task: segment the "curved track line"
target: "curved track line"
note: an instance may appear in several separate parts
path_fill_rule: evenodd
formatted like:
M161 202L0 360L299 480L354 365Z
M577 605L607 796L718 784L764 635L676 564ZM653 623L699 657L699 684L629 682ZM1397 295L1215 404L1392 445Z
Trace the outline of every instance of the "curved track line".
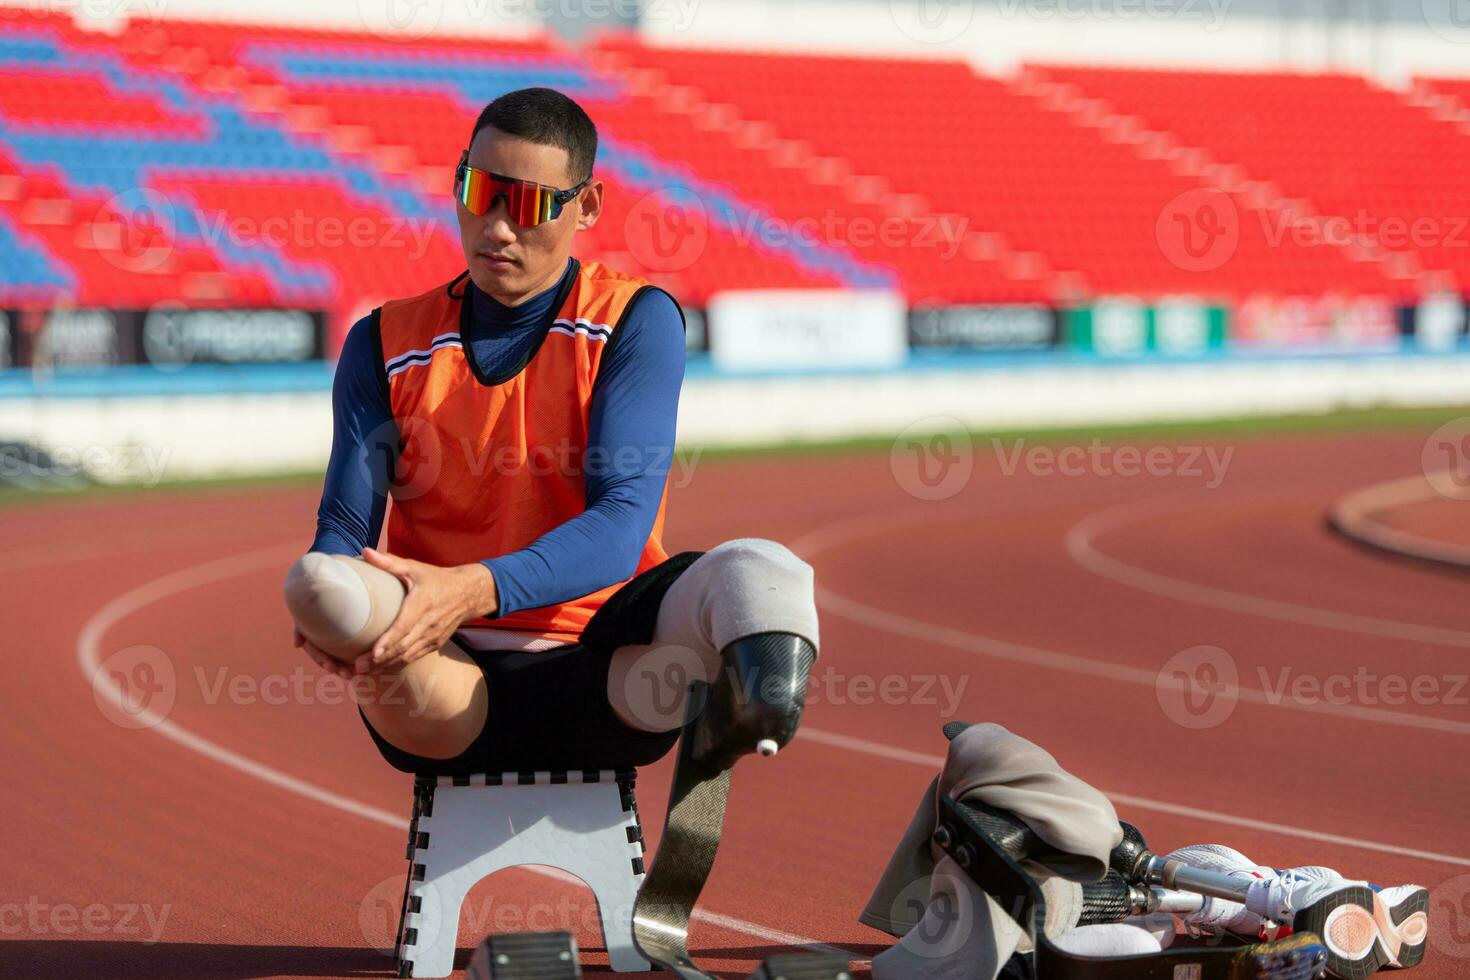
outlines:
M1399 508L1434 500L1442 496L1443 481L1453 478L1447 470L1431 474L1418 474L1362 488L1340 499L1329 511L1328 523L1331 528L1353 542L1377 549L1392 556L1421 560L1460 572L1470 569L1470 547L1416 533L1390 524L1381 519L1383 515Z
M1160 682L1160 672L1039 648L938 625L879 609L818 586L816 593L819 607L858 624L919 641L938 644L985 657L1157 689ZM1362 721L1470 736L1470 723L1362 705L1299 701L1241 685L1235 695L1237 701L1266 707L1349 718ZM835 522L800 538L791 549L807 560L830 548L881 532L906 521L877 521L866 518Z
M1159 513L1159 497L1109 508L1093 513L1071 527L1065 536L1068 555L1083 568L1112 581L1161 596L1238 613L1322 628L1455 647L1470 647L1470 632L1429 626L1348 613L1277 600L1207 586L1142 568L1105 554L1094 545L1097 537Z
M124 694L118 685L101 672L101 639L112 626L147 606L186 591L288 562L301 553L299 540L255 550L189 567L157 578L112 599L86 620L78 637L76 654L81 672L93 687L124 709ZM146 720L151 730L190 750L251 777L326 806L406 832L410 822L398 814L326 790L226 748L191 731L148 708L132 716ZM732 917L695 908L692 918L759 939L794 947L833 952L864 963L867 957L841 948ZM531 866L527 869L560 880L576 880L556 869Z

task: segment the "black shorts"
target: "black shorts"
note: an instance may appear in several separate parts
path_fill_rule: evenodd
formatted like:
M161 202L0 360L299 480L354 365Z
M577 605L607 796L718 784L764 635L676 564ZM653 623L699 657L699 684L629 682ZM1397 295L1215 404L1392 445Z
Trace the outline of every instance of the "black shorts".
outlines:
M464 647L485 676L489 699L485 727L465 751L451 759L431 759L402 751L381 738L360 710L363 721L384 759L399 771L430 776L550 770L611 769L644 766L664 756L678 740L679 730L655 734L633 729L618 719L607 699L607 678L612 651L622 645L651 643L659 605L666 590L699 554L691 552L676 556L630 581L606 602L583 632L580 642L540 652L479 651Z

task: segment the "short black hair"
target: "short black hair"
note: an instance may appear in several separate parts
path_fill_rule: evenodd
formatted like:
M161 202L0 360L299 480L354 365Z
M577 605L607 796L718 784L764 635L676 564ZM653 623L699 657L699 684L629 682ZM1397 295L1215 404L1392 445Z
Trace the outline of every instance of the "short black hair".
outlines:
M575 183L583 181L591 176L597 149L597 131L591 119L578 103L561 92L546 87L531 87L505 93L486 105L477 119L470 138L471 144L482 129L489 127L536 144L554 146L564 149L568 155L568 167Z

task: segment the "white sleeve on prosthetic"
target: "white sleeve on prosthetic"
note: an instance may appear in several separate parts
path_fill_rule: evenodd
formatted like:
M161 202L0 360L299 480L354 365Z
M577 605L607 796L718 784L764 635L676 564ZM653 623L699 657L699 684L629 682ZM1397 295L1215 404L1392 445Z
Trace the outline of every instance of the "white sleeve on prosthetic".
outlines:
M285 602L300 632L317 647L337 658L350 661L367 650L394 620L405 596L404 586L396 577L357 558L313 552L300 558L288 572L284 584Z

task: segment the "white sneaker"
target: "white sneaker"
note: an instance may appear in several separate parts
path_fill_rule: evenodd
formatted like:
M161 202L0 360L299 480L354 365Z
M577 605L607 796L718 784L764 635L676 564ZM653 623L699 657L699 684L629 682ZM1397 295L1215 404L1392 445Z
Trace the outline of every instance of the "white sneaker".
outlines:
M1389 949L1395 944L1382 934L1375 913L1375 893L1367 884L1317 872L1306 874L1293 870L1279 871L1256 864L1239 852L1222 845L1203 844L1181 848L1166 856L1197 868L1214 871L1247 880L1250 886L1244 904L1211 898L1196 912L1180 916L1186 929L1197 934L1218 935L1225 931L1252 938L1272 938L1290 932L1316 932L1328 949L1328 969L1333 975L1351 980L1362 980L1395 960Z
M1373 891L1373 911L1380 938L1389 956L1389 966L1406 968L1417 965L1424 957L1427 939L1429 892L1426 888L1411 884L1385 887L1366 882L1352 882L1366 885ZM1335 869L1319 866L1307 866L1291 870L1302 876L1329 879L1344 879Z

